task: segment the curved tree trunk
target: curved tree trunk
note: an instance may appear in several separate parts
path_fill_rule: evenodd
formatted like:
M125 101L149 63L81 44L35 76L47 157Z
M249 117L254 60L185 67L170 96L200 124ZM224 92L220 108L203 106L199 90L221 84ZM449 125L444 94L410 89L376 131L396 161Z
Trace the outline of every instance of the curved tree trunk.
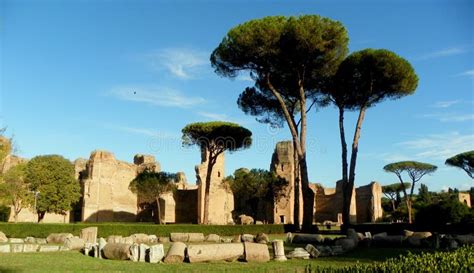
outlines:
M360 110L357 122L352 145L351 158L350 162L349 175L348 183L346 183L346 187L343 187L345 195L344 196L344 205L343 218L344 224L350 224L350 207L352 196L355 178L355 173L356 165L358 150L358 144L363 121L365 116L366 107L364 105Z

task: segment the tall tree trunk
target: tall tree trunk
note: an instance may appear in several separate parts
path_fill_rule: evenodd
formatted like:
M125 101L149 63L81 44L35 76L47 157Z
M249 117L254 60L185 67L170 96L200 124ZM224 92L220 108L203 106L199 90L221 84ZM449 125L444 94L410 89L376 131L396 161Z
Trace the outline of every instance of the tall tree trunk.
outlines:
M214 163L215 158L211 156L211 152L209 150L208 160L208 164L206 177L205 186L204 207L203 224L209 224L209 206L210 196L209 198L210 192L210 186L211 182L212 170Z
M314 193L309 186L309 181L307 168L306 157L307 156L303 156L300 160L301 178L301 183L303 199L303 230L310 231L312 227L314 215Z
M162 225L160 224L162 224L161 213L161 208L159 199L159 195L157 198L156 196L157 210L157 216L158 224Z
M408 214L408 223L411 224L412 224L412 206L411 197L409 196L407 196L406 201L407 208Z
M345 137L344 116L344 108L339 106L339 123L340 137L341 147L342 177L341 182L342 180L343 202L342 206L343 216L343 223L347 225L350 221L350 202L346 202L352 198L348 194L348 189L347 191L348 183L348 174L347 151L347 145Z
M345 196L344 201L344 205L343 218L344 224L350 224L350 208L355 178L355 172L357 159L358 149L358 144L363 121L365 116L366 106L362 106L360 110L354 134L352 146L350 165L349 172L349 177L348 182L344 188Z
M395 201L394 199L391 199L392 209L393 212L396 210Z
M294 186L293 184L294 192L294 205L293 214L294 212L293 222L296 227L299 227L300 223L300 172L298 155L296 151L296 145L293 141L293 147L294 169Z
M395 173L399 179L400 183L401 183L401 187L404 194L406 206L407 206L408 216L408 221L410 224L412 223L411 214L412 213L411 208L411 202L410 197L407 193L405 186L405 185L401 176L401 173L397 173L397 172Z

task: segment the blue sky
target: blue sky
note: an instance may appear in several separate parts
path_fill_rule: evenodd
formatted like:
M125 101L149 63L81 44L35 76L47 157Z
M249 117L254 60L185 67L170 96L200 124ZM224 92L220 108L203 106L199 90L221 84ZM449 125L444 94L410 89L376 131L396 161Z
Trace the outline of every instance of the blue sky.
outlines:
M474 148L474 8L471 1L358 1L234 1L18 1L2 0L0 4L0 82L1 99L0 124L8 127L7 135L14 135L18 154L28 158L42 154L60 154L72 160L80 157L87 158L93 149L111 150L118 159L131 162L135 153L154 154L166 171L184 171L192 184L195 180L194 167L201 159L197 148L181 148L181 129L190 122L216 120L237 121L254 133L254 144L251 149L226 155L226 175L240 167L268 169L275 143L289 138L288 129L274 130L241 112L235 103L239 93L251 83L247 75L231 80L217 76L210 67L209 56L230 28L251 19L274 15L317 14L341 21L349 31L351 52L366 48L385 48L395 52L411 62L420 78L419 87L414 95L395 101L387 101L369 110L362 130L356 184L363 185L375 180L384 184L396 182L395 176L381 170L385 164L400 160L417 160L438 165L438 172L421 180L433 190L455 187L465 189L474 185L471 179L460 170L444 166L446 157ZM340 146L338 136L337 113L333 107L310 112L309 122L308 159L310 180L332 188L340 177ZM350 114L345 124L350 142L356 115Z

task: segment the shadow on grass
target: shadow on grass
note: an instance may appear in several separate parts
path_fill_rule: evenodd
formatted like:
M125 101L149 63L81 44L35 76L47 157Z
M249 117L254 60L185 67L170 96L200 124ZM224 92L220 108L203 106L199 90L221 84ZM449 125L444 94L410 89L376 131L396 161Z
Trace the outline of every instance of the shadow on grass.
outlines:
M13 273L24 272L24 271L16 269L0 266L0 273Z

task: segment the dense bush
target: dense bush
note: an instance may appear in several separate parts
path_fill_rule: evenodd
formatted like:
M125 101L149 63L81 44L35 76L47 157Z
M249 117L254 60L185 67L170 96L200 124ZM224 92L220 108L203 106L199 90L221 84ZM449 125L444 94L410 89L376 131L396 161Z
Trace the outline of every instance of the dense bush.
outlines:
M443 226L447 224L456 224L466 222L473 222L472 215L472 211L465 204L460 202L455 198L446 198L438 202L433 203L420 208L417 213L415 220L417 225L423 226L432 229L436 229Z
M11 210L10 207L2 205L0 205L0 222L7 222L9 219L10 214Z
M91 226L98 226L98 237L106 237L110 235L115 235L128 236L135 233L139 233L154 234L158 236L168 236L172 232L197 232L207 234L213 233L226 236L246 233L255 234L262 232L269 234L279 234L284 233L284 225L248 225L244 226L238 225L192 225L188 224L164 225L146 224L124 223L88 223L66 224L53 224L21 223L0 223L0 231L4 232L9 237L14 237L23 238L28 236L37 237L46 237L51 233L59 233L64 232L71 233L75 235L79 235L81 229Z
M387 261L373 264L359 264L342 268L327 268L308 266L306 272L370 272L451 272L474 272L474 246L466 246L451 252L446 252L424 253L417 255L410 253L408 255L397 258L388 259Z

